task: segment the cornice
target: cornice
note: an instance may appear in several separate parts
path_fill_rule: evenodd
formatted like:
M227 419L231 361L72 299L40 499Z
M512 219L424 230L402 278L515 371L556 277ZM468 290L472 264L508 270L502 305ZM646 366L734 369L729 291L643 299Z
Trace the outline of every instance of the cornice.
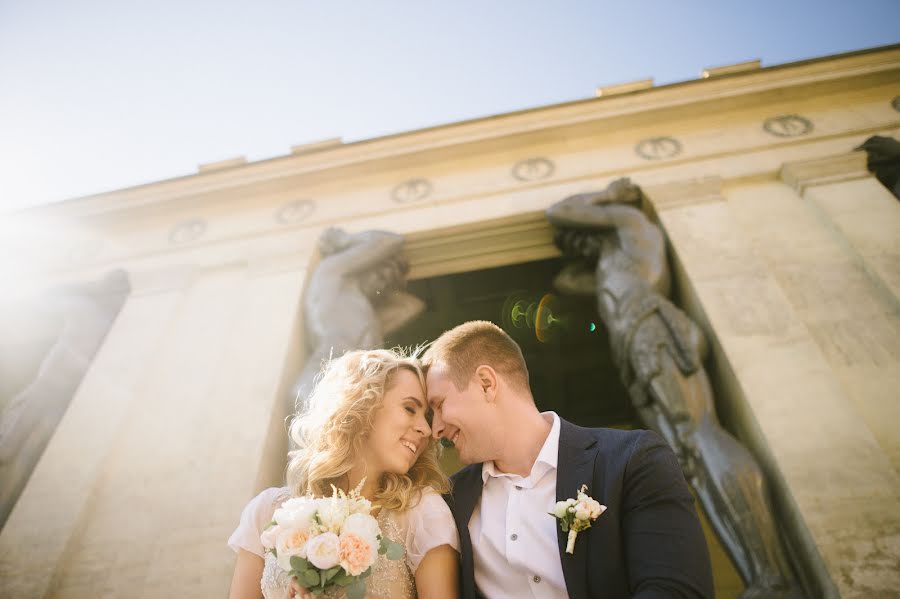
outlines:
M693 205L724 201L722 193L722 179L718 177L705 177L705 178L667 183L663 185L644 187L642 189L656 213L664 211Z
M780 172L780 177L784 182L793 187L801 194L810 186L822 185L867 177L869 173L866 166L867 154L861 150L847 153L809 160L790 162L785 163Z
M409 234L406 238L405 252L410 268L408 276L410 280L496 267L559 256L559 252L553 244L554 229L545 218L543 211L533 211L513 216Z
M126 210L141 206L176 201L182 198L220 192L274 180L391 158L398 158L438 149L620 118L641 113L756 95L776 90L780 93L814 84L900 71L900 44L888 47L678 83L604 97L592 98L498 115L346 144L324 144L320 149L273 158L223 170L201 173L96 195L79 198L35 209L66 217L79 217Z

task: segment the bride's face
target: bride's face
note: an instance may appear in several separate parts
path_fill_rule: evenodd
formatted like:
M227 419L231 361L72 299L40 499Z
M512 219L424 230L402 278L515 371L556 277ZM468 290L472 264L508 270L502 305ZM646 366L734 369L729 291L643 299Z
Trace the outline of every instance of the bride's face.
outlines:
M427 406L424 391L417 376L407 369L399 369L392 377L383 399L383 404L376 416L363 448L363 458L366 462L367 472L406 474L427 447L432 432L426 417Z

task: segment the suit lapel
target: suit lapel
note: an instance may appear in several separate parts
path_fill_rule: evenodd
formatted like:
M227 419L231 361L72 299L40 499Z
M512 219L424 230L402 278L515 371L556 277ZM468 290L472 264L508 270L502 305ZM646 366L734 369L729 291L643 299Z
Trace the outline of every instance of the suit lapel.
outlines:
M557 469L556 501L560 501L575 497L582 484L586 484L589 490L593 488L593 471L594 459L597 452L596 439L585 430L560 419L560 434ZM576 539L573 554L566 554L567 535L557 526L557 533L560 559L569 597L578 599L587 597L587 531L580 533Z
M480 463L477 467L473 467L455 482L453 496L455 504L452 511L455 519L461 542L462 561L461 565L462 591L463 597L473 599L477 596L474 578L474 554L468 528L469 522L483 490L482 466Z

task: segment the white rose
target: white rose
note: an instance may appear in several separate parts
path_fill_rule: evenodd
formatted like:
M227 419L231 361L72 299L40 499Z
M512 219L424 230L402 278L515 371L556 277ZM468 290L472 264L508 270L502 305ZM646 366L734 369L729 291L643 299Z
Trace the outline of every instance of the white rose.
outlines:
M273 519L280 525L286 528L308 530L313 522L317 507L314 499L307 497L291 498L284 502L280 508L276 509L273 515Z
M261 543L265 549L271 549L275 548L276 538L281 529L278 525L273 525L264 530L260 538Z
M581 520L589 520L591 514L589 510L585 509L577 509L575 513L576 519Z
M341 529L341 535L350 534L354 534L374 547L378 547L378 537L380 534L380 528L375 518L368 514L354 513L347 517Z
M315 537L308 542L306 548L306 559L314 566L322 570L326 570L333 567L339 563L340 543L339 537L332 532L325 532Z
M280 529L275 538L275 546L277 553L277 560L279 567L286 571L291 569L290 562L290 558L295 555L305 558L307 554L309 535L309 531L301 529L288 529L279 526Z
M568 504L564 501L558 501L555 505L553 512L557 518L565 518L568 508Z
M591 517L596 519L607 509L605 505L602 505L597 502L594 502L596 505L592 507Z
M321 498L316 500L318 509L318 517L322 529L335 533L339 533L345 520L349 515L349 502L338 498Z

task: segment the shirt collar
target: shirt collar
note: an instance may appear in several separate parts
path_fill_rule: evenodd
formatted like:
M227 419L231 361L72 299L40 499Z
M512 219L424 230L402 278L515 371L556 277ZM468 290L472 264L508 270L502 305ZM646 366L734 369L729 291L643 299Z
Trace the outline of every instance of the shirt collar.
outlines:
M542 417L551 424L551 429L541 448L529 475L525 478L532 478L536 473L557 468L560 430L560 419L555 412L549 411L540 413ZM489 477L523 478L516 475L498 471L493 460L482 464L482 479L485 484Z

